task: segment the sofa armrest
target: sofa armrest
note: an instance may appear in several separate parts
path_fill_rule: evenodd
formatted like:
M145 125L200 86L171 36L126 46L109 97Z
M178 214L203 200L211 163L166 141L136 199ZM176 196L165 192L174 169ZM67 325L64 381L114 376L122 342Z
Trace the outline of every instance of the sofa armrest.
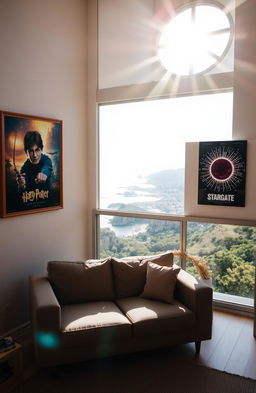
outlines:
M34 276L29 278L30 282L30 288L31 310L31 316L34 332L59 332L61 325L61 308L48 279L46 276Z
M192 311L195 313L196 319L196 336L198 341L211 338L212 326L212 314L213 316L212 307L212 288L203 282L198 280L188 273L182 269L181 269L177 277L177 282L175 290L175 297L179 300Z

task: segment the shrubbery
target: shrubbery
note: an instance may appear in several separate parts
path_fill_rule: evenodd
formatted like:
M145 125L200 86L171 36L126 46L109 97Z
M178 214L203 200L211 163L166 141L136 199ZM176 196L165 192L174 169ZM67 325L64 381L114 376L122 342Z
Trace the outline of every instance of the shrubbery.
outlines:
M192 231L188 234L187 251L191 248L197 251L198 256L204 256L213 274L213 283L215 291L235 295L249 297L253 298L255 274L256 246L256 228L248 227L233 227L229 232L229 237L225 236L224 228L220 225L194 223L191 225ZM122 257L129 256L154 254L173 249L179 249L179 223L174 222L150 220L148 224L147 230L136 235L119 238L112 230L105 228L101 230L100 243L101 257L113 256ZM188 264L187 270L195 275L197 274L192 266Z

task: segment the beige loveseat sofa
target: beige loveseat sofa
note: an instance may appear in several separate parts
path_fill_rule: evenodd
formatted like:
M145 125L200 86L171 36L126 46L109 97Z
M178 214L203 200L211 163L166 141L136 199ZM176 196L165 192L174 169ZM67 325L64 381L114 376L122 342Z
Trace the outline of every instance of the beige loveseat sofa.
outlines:
M37 361L40 366L50 366L117 354L169 346L180 343L195 342L199 353L201 340L211 339L212 321L212 289L175 265L173 265L173 256L171 252L156 256L122 259L108 258L104 260L92 260L84 262L71 262L53 261L48 263L48 275L30 277L31 305L31 316L34 333Z

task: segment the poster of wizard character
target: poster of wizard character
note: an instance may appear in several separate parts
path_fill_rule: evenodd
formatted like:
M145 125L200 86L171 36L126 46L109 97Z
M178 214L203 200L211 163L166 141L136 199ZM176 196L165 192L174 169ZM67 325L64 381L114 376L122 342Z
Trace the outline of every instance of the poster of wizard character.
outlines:
M38 117L7 112L1 112L1 216L6 217L58 209L63 207L62 172L62 121L58 120Z
M199 167L198 190L198 204L245 207L246 164L247 152L247 141L243 140L234 140L232 141L200 142L199 147Z

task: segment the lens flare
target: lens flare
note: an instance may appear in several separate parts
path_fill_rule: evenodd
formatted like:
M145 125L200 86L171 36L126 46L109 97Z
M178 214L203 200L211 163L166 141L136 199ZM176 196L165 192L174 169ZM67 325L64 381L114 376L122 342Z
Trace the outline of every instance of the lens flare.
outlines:
M40 346L47 348L55 348L59 346L59 340L60 342L58 335L55 333L47 332L37 332L36 335L36 340Z

